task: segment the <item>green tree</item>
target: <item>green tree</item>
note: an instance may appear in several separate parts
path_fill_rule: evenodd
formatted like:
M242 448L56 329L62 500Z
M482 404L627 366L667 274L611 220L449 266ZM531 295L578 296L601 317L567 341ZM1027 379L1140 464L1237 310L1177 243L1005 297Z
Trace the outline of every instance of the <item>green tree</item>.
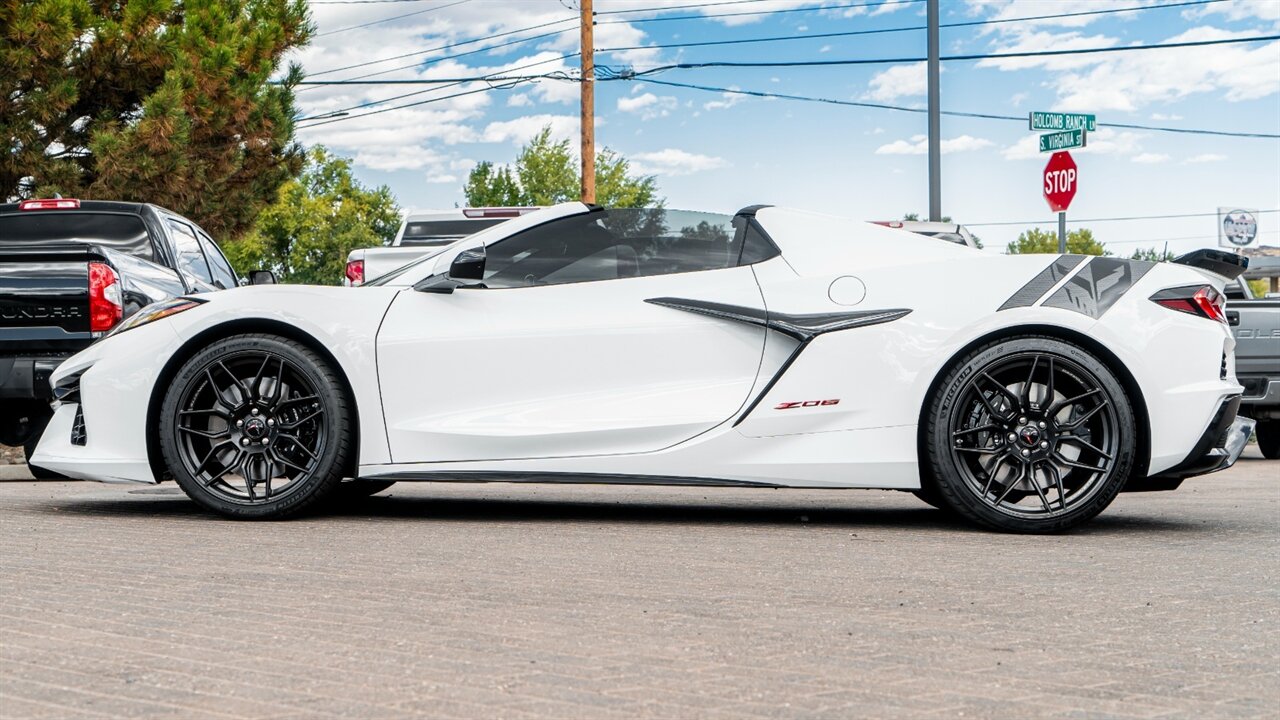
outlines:
M298 178L288 181L279 191L278 199L260 214L252 230L242 240L222 246L240 272L256 269L271 269L285 282L309 284L338 284L342 278L348 253L353 249L384 244L393 239L400 222L399 208L386 185L369 190L353 178L350 160L332 156L320 145L308 152L306 165Z
M1154 248L1142 248L1135 251L1129 259L1153 262L1165 262L1173 260L1177 255L1165 249L1158 250Z
M71 197L152 201L192 218L220 239L232 238L248 228L259 211L274 200L281 185L301 167L303 151L293 140L293 85L302 77L298 67L290 67L283 84L270 83L288 51L306 43L312 29L304 0L0 0L0 134L10 137L9 152L0 155L0 197L18 199L60 193Z
M581 195L578 160L572 151L568 139L556 142L551 139L551 127L547 126L521 149L512 166L497 166L487 161L479 163L470 173L463 192L469 207L549 205L579 199ZM607 207L627 208L661 206L665 202L657 196L655 177L632 174L628 161L621 155L606 148L596 154L597 203Z
M1058 253L1058 240L1056 232L1033 228L1020 234L1017 240L1007 245L1007 252L1011 254ZM1067 233L1067 252L1073 254L1096 255L1108 255L1103 244L1094 239L1091 229L1081 228Z

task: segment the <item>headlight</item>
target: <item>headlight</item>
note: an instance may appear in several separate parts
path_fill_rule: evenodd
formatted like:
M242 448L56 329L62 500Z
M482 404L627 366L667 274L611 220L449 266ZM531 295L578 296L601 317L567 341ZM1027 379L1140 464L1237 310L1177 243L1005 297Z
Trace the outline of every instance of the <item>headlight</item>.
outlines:
M105 337L110 337L128 330L148 324L199 306L206 301L190 298L181 297L150 304L123 321L110 331Z

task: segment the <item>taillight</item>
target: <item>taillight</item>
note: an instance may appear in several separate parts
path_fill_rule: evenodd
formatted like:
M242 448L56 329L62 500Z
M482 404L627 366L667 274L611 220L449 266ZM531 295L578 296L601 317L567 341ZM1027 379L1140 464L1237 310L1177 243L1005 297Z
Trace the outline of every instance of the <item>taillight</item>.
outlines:
M77 199L69 199L55 198L53 199L36 199L21 201L19 204L19 210L53 210L76 209L80 208L80 201Z
M1227 324L1228 322L1225 311L1225 296L1213 287L1207 286L1191 286L1166 289L1152 296L1151 300L1167 308Z
M104 332L110 329L123 318L122 292L118 276L109 265L101 262L90 262L88 266L89 284L89 308L90 330L94 332Z
M364 260L349 260L346 265L345 276L348 281L353 285L357 285L363 283L364 279Z

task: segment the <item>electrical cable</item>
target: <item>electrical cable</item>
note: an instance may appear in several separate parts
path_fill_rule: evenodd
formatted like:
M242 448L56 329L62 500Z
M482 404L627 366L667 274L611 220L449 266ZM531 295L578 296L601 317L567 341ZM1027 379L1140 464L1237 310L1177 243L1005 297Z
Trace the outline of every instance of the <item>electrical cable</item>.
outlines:
M609 24L663 22L667 21L700 20L735 17L789 13L824 11L856 8L915 4L926 0L898 0L894 2L859 2L809 7L735 12L726 13L656 17L597 21L597 25ZM661 8L652 8L656 13Z
M600 79L605 80L630 80L673 87L720 93L724 93L766 98L772 98L846 106L889 110L922 114L927 113L927 109L866 102L758 91L674 82L642 77L613 76ZM1105 127L1227 137L1280 139L1280 133L1267 133L1224 131L1099 122L1098 126ZM941 110L941 114L947 116L1011 121L1026 123L1027 117Z
M299 118L296 122L303 122L330 118L337 113L346 113L353 110L357 110L382 104L404 98L441 90L450 87L463 84L464 81L455 81L444 85L421 90L373 101L366 102L361 104L329 111L317 116ZM579 53L572 53L558 58L553 58L540 61L505 70L504 72L515 72L552 62L576 57ZM486 77L482 79L486 81L494 78Z
M340 28L316 34L313 38L324 37L352 30L360 29L407 17L419 15L460 5L472 1L470 0L455 0L453 2L409 13L389 17L357 25Z
M729 45L798 40L809 40L927 30L927 25L910 26L824 33L777 36L708 41L667 43L638 46L627 46L595 49L597 54L614 52L638 50ZM1021 22L1080 17L1204 5L1224 2L1227 0L1190 0L1177 3L1084 11L1012 18L946 23L940 24L939 28L957 28Z
M1116 47L972 54L942 56L938 59L943 62L1042 57L1196 47L1262 42L1280 39L1280 34L1156 44L1120 46ZM634 78L676 69L788 67L813 67L916 63L928 61L923 57L903 57L899 58L862 58L835 60L785 61L714 61L694 63L680 63L658 66L637 72L629 71Z

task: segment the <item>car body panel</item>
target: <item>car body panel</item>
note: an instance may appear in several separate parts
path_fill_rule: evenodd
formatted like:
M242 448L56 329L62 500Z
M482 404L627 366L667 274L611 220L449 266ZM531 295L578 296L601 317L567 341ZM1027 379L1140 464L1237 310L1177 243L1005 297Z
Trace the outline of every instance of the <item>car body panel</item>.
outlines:
M95 429L101 404L138 437L164 363L124 372L133 357L166 358L221 326L250 319L285 324L327 348L351 383L360 418L359 476L388 479L544 479L562 477L611 482L703 482L815 487L919 488L918 425L936 379L965 350L1010 333L1053 333L1086 345L1112 364L1133 389L1135 409L1150 435L1150 453L1140 461L1152 475L1185 461L1223 401L1241 392L1231 369L1234 342L1225 325L1161 307L1148 299L1159 289L1195 284L1223 285L1223 279L1186 266L1090 258L1035 284L1060 256L996 256L874 225L779 208L755 209L755 218L781 251L780 257L729 269L546 286L419 292L412 286L447 273L455 256L547 222L590 212L580 203L568 203L507 221L362 288L256 287L214 294L204 306L106 340L56 370L55 384L81 369L90 444L78 449L53 432L36 452L51 468L80 476L152 481L145 441ZM778 318L835 318L891 312L892 318L862 326L836 323L807 334L787 331ZM68 405L59 411L60 430L70 421ZM698 302L734 311L701 312ZM114 445L109 453L96 444L103 435ZM99 470L99 460L125 470Z

